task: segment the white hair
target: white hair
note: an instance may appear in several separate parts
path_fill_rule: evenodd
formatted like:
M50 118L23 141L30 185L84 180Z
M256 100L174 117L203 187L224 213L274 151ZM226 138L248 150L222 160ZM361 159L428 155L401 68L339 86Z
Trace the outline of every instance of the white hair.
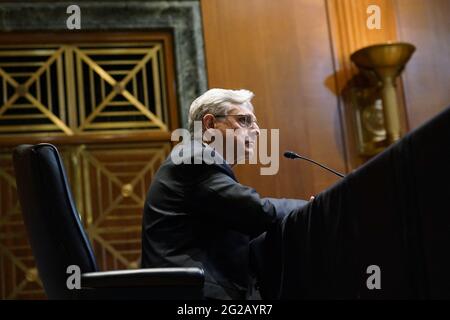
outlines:
M233 104L234 105L241 105L247 108L253 112L253 107L250 101L254 97L254 93L248 90L243 89L237 90L232 90L215 88L207 91L193 101L189 109L189 130L192 136L194 129L194 121L202 121L205 114L220 115L226 115Z

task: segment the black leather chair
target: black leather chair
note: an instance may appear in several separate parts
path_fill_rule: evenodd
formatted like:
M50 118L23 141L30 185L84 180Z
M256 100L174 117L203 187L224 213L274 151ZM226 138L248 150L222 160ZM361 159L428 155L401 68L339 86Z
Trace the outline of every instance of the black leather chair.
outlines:
M18 194L24 221L39 274L49 299L203 299L204 270L197 268L157 268L99 272L91 245L81 223L67 180L62 161L56 148L50 144L40 144L36 145L21 145L16 148L13 155ZM77 265L81 271L81 289L69 289L67 285L68 276L67 269L69 265Z

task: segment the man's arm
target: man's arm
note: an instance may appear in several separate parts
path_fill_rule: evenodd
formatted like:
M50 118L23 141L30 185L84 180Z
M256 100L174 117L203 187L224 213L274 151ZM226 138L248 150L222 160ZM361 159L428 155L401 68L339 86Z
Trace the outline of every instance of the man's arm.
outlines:
M265 231L273 224L291 212L298 209L308 203L303 200L267 198L262 198L254 189L238 183L226 174L212 170L197 180L193 189L190 198L193 199L193 214L200 216L205 219L236 230L251 236L255 236Z
M269 201L276 207L277 214L279 214L281 219L282 218L289 213L295 210L297 210L301 207L305 206L308 202L309 201L297 199L277 198L266 197L261 199Z

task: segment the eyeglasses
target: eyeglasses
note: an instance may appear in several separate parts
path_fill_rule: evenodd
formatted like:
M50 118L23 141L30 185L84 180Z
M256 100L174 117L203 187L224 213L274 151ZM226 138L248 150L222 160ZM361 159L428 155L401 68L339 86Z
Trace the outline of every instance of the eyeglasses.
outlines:
M232 114L230 115L215 115L215 117L236 117L238 122L240 126L247 128L251 128L255 123L257 126L257 120L253 115L249 114Z

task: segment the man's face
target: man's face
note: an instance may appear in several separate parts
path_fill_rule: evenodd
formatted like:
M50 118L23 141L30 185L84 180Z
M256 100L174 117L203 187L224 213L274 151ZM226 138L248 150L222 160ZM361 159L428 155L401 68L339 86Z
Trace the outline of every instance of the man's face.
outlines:
M223 145L225 148L227 139L226 130L229 129L233 130L232 138L234 141L234 160L233 164L236 164L239 159L242 158L248 159L253 156L257 136L260 132L257 123L255 122L256 118L253 112L249 109L241 105L234 105L229 109L226 117L217 117L215 123L215 128L221 131L224 138ZM228 155L224 155L228 162L231 162ZM243 150L239 150L238 145L243 146Z

